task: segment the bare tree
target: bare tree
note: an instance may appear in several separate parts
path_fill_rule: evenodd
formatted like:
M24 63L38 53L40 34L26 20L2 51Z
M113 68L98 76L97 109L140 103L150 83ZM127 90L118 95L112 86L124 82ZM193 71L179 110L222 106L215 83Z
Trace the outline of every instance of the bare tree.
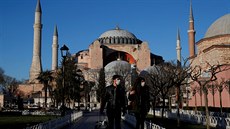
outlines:
M218 91L219 95L220 103L220 108L221 116L223 112L222 109L222 93L224 89L225 79L223 78L222 77L220 82L217 81L217 80L213 82L213 84Z
M151 77L151 80L153 84L159 93L163 101L162 110L162 116L160 117L164 118L163 117L165 106L165 100L167 97L170 90L173 86L173 79L174 75L172 74L174 74L171 69L171 67L172 67L170 63L165 63L160 65L153 67L155 68L151 71L149 73Z
M209 85L208 84L208 88L211 93L213 97L213 107L215 107L215 97L214 97L217 90L216 86L213 84Z
M185 63L188 61L185 61L183 65L174 63L172 60L171 62L167 62L156 66L151 66L154 67L152 70L149 70L150 76L151 74L153 84L156 88L153 89L159 89L157 90L159 93L163 100L162 116L163 118L163 114L165 106L165 100L168 96L169 100L169 105L170 103L170 96L174 93L177 97L177 110L178 108L177 115L177 125L180 126L180 118L179 107L181 104L182 91L180 90L184 89L186 89L181 86L185 86L188 84L189 72L191 72L191 71L190 67ZM176 90L176 92L172 92ZM169 107L170 109L170 104Z
M203 91L201 87L199 85L197 88L197 92L200 96L200 107L204 106L203 105L203 98L202 100L203 95Z
M197 100L196 96L198 89L198 87L196 86L192 88L192 93L195 98L195 113L197 113Z
M99 84L97 90L96 89L97 95L97 99L100 103L103 95L104 96L106 84L105 77L105 72L103 68L100 70L99 77Z
M4 82L4 71L0 66L0 84L3 84Z
M227 80L226 80L225 84L225 88L226 88L229 94L229 99L230 97L230 79L229 79Z
M89 81L91 81L95 83L95 87L97 90L99 83L99 77L100 69L89 69L85 71L85 74L89 77L85 78Z
M223 71L228 70L228 68L224 65L216 64L218 65L212 65L207 62L207 67L208 68L204 69L199 65L197 65L192 69L193 71L190 75L191 79L197 83L202 90L204 94L205 105L206 121L206 125L207 129L210 129L209 113L208 106L208 91L207 86L212 82L216 80L217 80L217 74Z
M191 75L188 73L192 72L191 68L187 63L188 60L185 60L183 64L179 63L180 64L176 64L173 62L171 62L172 67L171 68L172 73L175 73L171 75L173 75L173 80L172 85L176 87L177 91L177 125L179 128L180 124L180 105L183 106L182 99L181 99L183 94L182 91L182 89L186 89L182 86L187 86L188 82L189 75Z

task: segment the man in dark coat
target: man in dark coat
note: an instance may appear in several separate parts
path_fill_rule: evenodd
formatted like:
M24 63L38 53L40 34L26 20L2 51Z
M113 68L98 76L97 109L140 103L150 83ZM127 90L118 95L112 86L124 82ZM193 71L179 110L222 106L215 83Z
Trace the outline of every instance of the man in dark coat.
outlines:
M119 75L114 75L112 79L114 83L106 87L104 96L102 99L100 111L102 114L105 107L105 105L107 105L106 109L107 109L106 111L108 119L108 129L114 129L114 122L115 124L115 129L121 129L121 113L122 111L124 115L126 111L126 103L127 97L126 99L126 94L124 86L121 85L121 81L122 77Z
M129 100L133 102L133 109L135 114L136 120L136 129L144 129L144 122L149 111L150 107L150 98L149 85L148 87L145 80L146 79L142 77L138 77L134 85L133 89L129 94Z

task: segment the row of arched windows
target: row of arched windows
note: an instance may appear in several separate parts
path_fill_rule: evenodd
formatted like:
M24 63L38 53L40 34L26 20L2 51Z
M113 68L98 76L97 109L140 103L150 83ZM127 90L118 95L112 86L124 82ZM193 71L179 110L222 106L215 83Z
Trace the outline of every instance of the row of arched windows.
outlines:
M101 43L104 44L102 43L116 44L138 44L139 40L137 39L125 37L126 38L122 37L105 37L107 38L102 38L98 39L100 43Z

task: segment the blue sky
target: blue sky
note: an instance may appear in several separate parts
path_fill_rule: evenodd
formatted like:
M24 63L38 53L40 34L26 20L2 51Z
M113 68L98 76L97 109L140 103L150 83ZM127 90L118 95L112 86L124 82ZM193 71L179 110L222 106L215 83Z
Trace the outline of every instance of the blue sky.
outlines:
M54 26L57 25L59 34L59 46L66 44L70 49L70 53L75 53L81 50L87 49L92 42L96 39L104 32L108 30L113 29L118 25L121 29L125 29L132 33L138 38L143 41L147 41L152 53L163 56L166 61L175 60L176 58L176 40L177 30L179 27L182 47L182 57L186 58L188 55L188 39L187 35L190 0L40 0L42 9L42 22L43 26L42 33L42 60L43 70L51 69L52 38L54 30ZM33 32L34 16L37 0L0 0L0 67L4 70L6 74L20 80L29 78L29 72L32 59L33 43ZM196 37L196 41L199 41L205 34L209 26L220 17L230 12L230 0L192 0L195 23Z

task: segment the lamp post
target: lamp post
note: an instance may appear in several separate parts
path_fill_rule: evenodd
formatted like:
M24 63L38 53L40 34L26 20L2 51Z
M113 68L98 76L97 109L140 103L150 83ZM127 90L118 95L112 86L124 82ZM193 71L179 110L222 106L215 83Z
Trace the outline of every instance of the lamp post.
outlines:
M64 94L65 88L65 62L68 52L69 48L65 45L64 45L60 48L61 52L61 55L63 59L62 66L63 77L62 84L62 101L61 112L61 116L64 116L65 114L65 92Z

